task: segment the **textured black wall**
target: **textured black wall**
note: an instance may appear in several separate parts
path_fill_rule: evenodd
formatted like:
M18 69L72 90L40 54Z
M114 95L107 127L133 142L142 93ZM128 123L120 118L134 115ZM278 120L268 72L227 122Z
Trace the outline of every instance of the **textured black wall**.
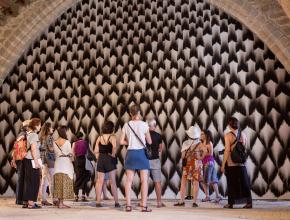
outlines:
M69 124L71 134L79 130L84 131L93 146L104 120L109 118L115 122L117 132L129 118L127 107L133 103L140 103L144 116L157 115L159 128L162 133L165 147L162 153L163 192L168 197L173 197L178 192L181 174L180 159L180 147L185 137L184 131L191 125L197 124L202 128L208 128L214 133L215 152L222 149L224 132L226 128L226 118L231 115L238 117L244 130L248 135L250 155L247 164L252 184L252 190L257 196L278 197L290 191L290 173L289 150L290 144L289 97L290 77L273 53L243 25L228 15L202 0L158 1L149 0L141 1L109 1L85 0L63 14L40 36L36 38L34 43L20 59L1 87L0 138L0 194L4 194L9 187L15 188L15 174L6 161L22 120L38 115L44 121L52 121L56 124ZM119 148L118 182L121 191L124 192L124 174L123 165L126 149ZM221 193L226 194L226 184L225 177L219 173ZM136 175L135 194L139 193L139 179ZM222 158L216 154L217 169ZM151 181L150 190L153 186Z

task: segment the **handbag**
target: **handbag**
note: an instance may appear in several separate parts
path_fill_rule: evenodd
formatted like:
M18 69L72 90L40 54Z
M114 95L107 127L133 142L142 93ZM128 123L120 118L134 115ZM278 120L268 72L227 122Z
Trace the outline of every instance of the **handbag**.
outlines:
M149 158L149 161L152 157L152 152L151 148L147 147L142 141L130 125L128 122L129 129L130 128L136 137L143 146L144 146L145 154L148 160Z
M241 132L239 129L238 132L237 136L232 132L230 132L236 136L236 140L234 141L233 145L235 145L232 151L231 152L231 158L234 163L245 163L247 158L247 154L246 149L242 142L239 141L241 136Z

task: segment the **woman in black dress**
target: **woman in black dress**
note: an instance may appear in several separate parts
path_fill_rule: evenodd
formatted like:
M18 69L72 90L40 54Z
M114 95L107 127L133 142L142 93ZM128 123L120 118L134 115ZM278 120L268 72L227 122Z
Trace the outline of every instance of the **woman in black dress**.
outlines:
M114 134L114 124L110 121L106 121L103 126L102 129L103 134L97 138L95 149L95 153L97 158L97 171L96 194L97 199L96 203L96 207L102 207L101 203L101 195L103 183L104 181L105 173L109 173L109 177L113 196L115 201L115 207L118 208L120 207L118 200L117 188L116 183L116 160L117 162L116 153L116 137Z
M241 163L236 163L232 160L231 153L235 145L235 141L238 135L239 129L239 122L236 118L232 117L228 120L228 125L230 130L225 136L225 147L224 156L222 164L221 171L224 172L227 163L226 173L228 192L228 204L223 207L226 208L233 208L233 204L243 203L247 204L242 208L252 208L252 200L250 188L249 178L247 174L247 170L245 164ZM241 131L240 139L236 141L242 142L244 146L246 146L247 140L245 134Z

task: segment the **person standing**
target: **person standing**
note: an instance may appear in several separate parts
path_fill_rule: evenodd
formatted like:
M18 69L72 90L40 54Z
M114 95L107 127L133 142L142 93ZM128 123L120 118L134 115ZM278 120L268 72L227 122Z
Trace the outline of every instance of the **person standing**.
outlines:
M213 151L212 136L210 131L208 130L202 130L201 133L201 147L203 155L202 164L203 162L203 186L206 197L201 201L204 202L210 201L209 190L209 186L212 185L216 195L216 199L215 202L219 202L221 199L220 194L219 196L218 183L217 174L214 166L215 162L213 155Z
M150 173L152 177L155 186L155 190L157 199L157 206L158 208L165 207L165 205L161 200L162 189L161 186L161 162L159 156L159 155L162 150L162 139L161 135L157 132L154 130L156 130L156 126L157 124L155 119L152 119L148 121L148 123L150 132L151 140L152 138L152 143L151 145L147 144L147 147L151 148L152 155L150 159L149 158L150 169Z
M140 171L141 183L141 202L142 212L151 212L152 210L147 206L148 184L148 171L150 168L149 161L145 154L146 142L151 145L152 142L149 130L148 124L141 120L140 109L138 105L134 105L130 107L130 112L131 120L127 123L123 127L120 140L120 144L124 145L128 145L127 152L125 159L124 167L126 171L126 175L127 177L125 185L126 203L126 211L128 212L132 211L131 200L131 189L135 172L136 171Z
M58 199L58 208L71 208L63 203L65 199L72 199L74 196L73 186L73 182L74 170L72 162L72 154L71 143L68 141L66 132L67 130L66 126L60 126L57 130L59 136L55 142L54 141L55 162L54 187L53 196Z
M101 202L101 195L104 184L105 173L108 173L111 185L112 192L115 202L115 207L117 208L121 207L118 201L118 198L116 182L116 166L117 162L116 153L117 150L116 145L116 137L114 134L114 125L112 121L107 121L103 124L102 131L102 135L98 137L96 141L95 152L97 159L98 157L97 168L97 173L96 192L96 196L97 200L96 203L96 207L102 207Z
M16 169L17 174L16 193L16 204L19 205L23 205L23 197L24 177L24 171L23 158L25 154L25 150L27 147L27 131L30 120L27 120L22 123L22 126L21 131L18 135L12 151L12 157L11 166Z
M42 163L40 157L40 141L37 133L41 130L41 120L38 118L32 118L29 123L27 135L27 153L23 161L24 169L24 177L23 200L25 203L22 208L36 209L41 207L36 203L40 185L40 175Z
M252 200L250 188L249 178L247 174L247 170L244 163L236 163L232 160L231 153L234 149L236 140L240 142L246 147L247 141L246 137L244 133L240 131L239 121L234 117L230 117L228 121L229 132L225 134L225 147L224 156L221 168L221 172L225 172L227 180L228 194L228 204L223 207L226 208L233 208L233 205L242 202L246 202L246 205L242 208L252 208ZM226 173L225 171L226 163L227 164ZM236 139L240 136L239 140Z
M185 197L186 185L187 180L191 180L193 183L193 188L194 192L193 193L193 202L192 207L198 207L198 204L196 203L199 189L199 183L201 179L201 168L202 170L201 154L200 131L199 127L195 126L191 126L186 132L187 135L189 139L185 141L182 145L181 153L182 165L182 173L180 191L180 199L176 204L175 202L174 206L185 206L185 202L184 201Z
M74 166L76 177L75 183L74 185L75 201L77 202L79 199L79 190L82 189L82 201L87 201L85 195L88 190L87 189L87 182L89 181L90 177L89 171L86 170L86 155L88 151L89 147L89 145L87 141L83 139L83 133L79 131L76 135L77 140L73 143L72 149L74 160Z
M47 186L49 186L49 190L51 197L53 194L53 182L54 168L55 158L53 144L53 139L52 135L54 131L51 123L47 122L42 126L40 133L41 149L41 158L43 162L42 173L42 177L40 190L42 202L40 203L44 206L51 206L52 204L47 201ZM57 202L53 199L54 205Z

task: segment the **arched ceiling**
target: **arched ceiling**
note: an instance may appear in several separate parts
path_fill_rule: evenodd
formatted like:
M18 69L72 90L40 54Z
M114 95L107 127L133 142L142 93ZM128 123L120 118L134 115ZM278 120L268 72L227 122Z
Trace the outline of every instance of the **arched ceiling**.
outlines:
M279 5L283 1L263 0L206 0L237 19L244 24L260 38L273 52L278 58L288 72L290 72L290 20L286 13L290 6L286 4ZM22 9L18 17L11 17L5 25L0 27L0 86L18 59L34 40L38 36L59 16L66 10L81 0L39 0L34 2L30 5Z

